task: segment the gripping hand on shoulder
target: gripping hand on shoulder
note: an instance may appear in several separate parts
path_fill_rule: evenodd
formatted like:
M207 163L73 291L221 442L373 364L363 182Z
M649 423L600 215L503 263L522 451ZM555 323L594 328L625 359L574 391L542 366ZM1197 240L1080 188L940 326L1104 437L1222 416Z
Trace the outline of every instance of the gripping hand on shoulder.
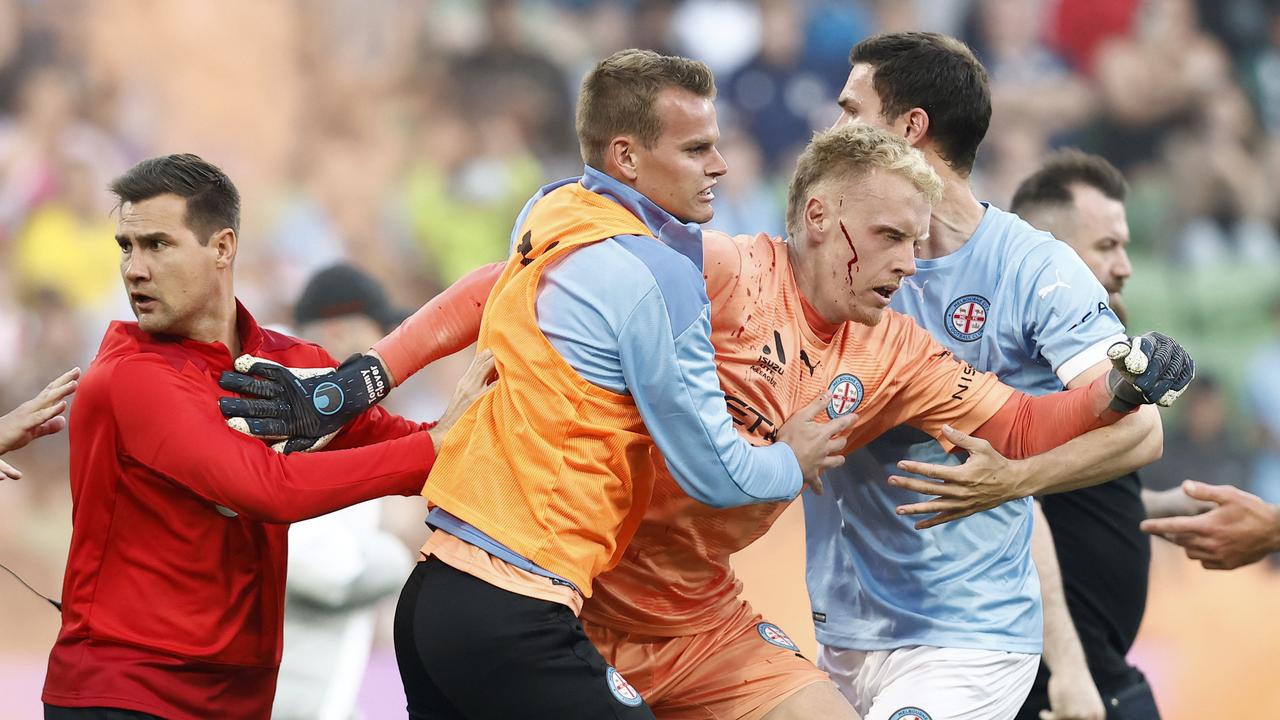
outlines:
M1195 369L1194 359L1178 342L1160 332L1151 332L1112 345L1107 351L1113 365L1107 383L1112 393L1111 409L1120 412L1128 412L1140 405L1155 404L1164 407L1171 406L1186 389L1194 377Z
M245 354L235 361L236 372L223 372L219 384L223 389L250 397L225 397L218 399L221 412L232 428L259 438L282 441L272 447L283 452L321 449L344 426L386 396L392 388L388 374L377 356L356 354L337 368L290 368L271 361Z

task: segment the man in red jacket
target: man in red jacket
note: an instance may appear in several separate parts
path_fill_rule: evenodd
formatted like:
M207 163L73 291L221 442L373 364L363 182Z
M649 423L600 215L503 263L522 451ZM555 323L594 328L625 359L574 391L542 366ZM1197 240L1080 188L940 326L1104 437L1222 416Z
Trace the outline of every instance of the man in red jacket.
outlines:
M137 323L113 322L84 378L70 420L73 535L64 582L62 628L51 653L43 697L46 718L268 718L280 659L288 524L383 495L418 495L434 459L434 437L445 428L415 424L374 408L334 439L328 453L280 455L257 440L229 429L217 409L218 378L243 351L291 366L333 367L333 359L320 347L261 328L234 297L232 274L238 243L239 195L221 170L193 155L174 155L144 161L111 184L120 201L116 240L121 249L121 273ZM460 387L460 395L478 393L487 370L474 368ZM363 389L335 386L335 395L357 395Z

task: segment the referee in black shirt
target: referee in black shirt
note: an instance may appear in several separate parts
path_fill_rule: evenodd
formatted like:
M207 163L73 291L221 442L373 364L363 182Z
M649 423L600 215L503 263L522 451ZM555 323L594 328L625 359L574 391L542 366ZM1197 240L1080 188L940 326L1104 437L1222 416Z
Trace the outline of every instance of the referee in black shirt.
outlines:
M1141 672L1125 660L1136 637L1145 610L1151 550L1148 535L1139 530L1139 523L1150 515L1188 514L1204 510L1178 489L1163 493L1144 491L1135 472L1098 485L1038 498L1056 547L1065 600L1107 720L1158 720L1160 716L1152 692ZM1101 157L1069 149L1050 156L1041 168L1017 187L1010 211L1072 246L1110 294L1110 306L1122 322L1127 321L1120 293L1132 270L1126 252L1129 234L1123 203L1128 185L1117 169ZM1049 687L1050 669L1042 662L1037 679L1016 720L1042 720L1041 711L1052 720L1099 719L1096 699L1058 696L1064 689ZM1046 589L1058 587L1054 578L1041 579ZM1042 577L1053 570L1040 566ZM1046 616L1050 611L1050 598L1046 597ZM1047 636L1045 656L1051 655Z

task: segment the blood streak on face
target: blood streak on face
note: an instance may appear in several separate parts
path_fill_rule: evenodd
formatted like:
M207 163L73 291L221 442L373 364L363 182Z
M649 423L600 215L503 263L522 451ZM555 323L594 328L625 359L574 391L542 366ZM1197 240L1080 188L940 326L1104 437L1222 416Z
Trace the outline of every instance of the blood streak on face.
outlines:
M852 275L859 258L857 250L847 230L842 221L840 221L839 226L852 252L852 258L849 260L847 269L848 273L848 283L852 286Z

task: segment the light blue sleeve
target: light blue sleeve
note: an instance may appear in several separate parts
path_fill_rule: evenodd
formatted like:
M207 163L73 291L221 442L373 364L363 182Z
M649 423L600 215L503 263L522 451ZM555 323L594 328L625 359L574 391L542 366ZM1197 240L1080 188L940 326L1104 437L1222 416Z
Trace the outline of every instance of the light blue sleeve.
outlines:
M1105 351L1110 344L1124 337L1125 329L1109 306L1107 292L1072 248L1057 239L1035 245L1028 253L1018 269L1018 288L1024 304L1024 318L1028 318L1031 346L1028 350L1046 360L1064 385L1106 357Z
M692 498L719 507L793 499L799 492L803 481L794 452L784 443L754 448L735 431L719 382L710 335L710 307L701 273L688 259L650 238L621 236L577 250L545 270L536 303L539 328L571 367L591 383L613 391L631 394L645 423L674 478Z
M674 478L693 499L717 507L790 500L800 492L802 479L796 456L784 442L754 448L735 431L718 378L710 335L709 304L704 306L693 322L675 336L660 286L654 288L635 308L622 329L619 339L623 374L646 425Z

